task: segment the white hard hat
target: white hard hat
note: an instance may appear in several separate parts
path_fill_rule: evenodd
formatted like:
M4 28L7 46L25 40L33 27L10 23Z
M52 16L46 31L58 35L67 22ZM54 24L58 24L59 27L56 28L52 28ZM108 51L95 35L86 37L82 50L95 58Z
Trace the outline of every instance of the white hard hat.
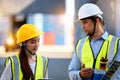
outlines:
M97 5L91 3L88 3L84 4L84 5L80 7L78 14L78 18L79 20L85 18L92 16L97 16L101 18L102 20L102 16L101 16L103 13Z

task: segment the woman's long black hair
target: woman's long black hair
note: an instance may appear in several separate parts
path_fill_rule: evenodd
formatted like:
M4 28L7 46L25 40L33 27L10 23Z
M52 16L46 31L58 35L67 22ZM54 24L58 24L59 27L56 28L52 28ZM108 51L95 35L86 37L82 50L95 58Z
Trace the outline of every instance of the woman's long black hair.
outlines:
M30 80L31 77L31 80L34 80L34 76L32 71L30 67L28 62L28 58L25 50L24 45L22 45L20 51L19 56L20 60L21 68L23 75L23 79L21 80Z

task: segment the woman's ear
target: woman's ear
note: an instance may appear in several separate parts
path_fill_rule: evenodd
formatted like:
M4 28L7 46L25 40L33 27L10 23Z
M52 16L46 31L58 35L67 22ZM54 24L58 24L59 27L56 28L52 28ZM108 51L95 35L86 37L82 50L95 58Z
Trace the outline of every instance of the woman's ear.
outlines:
M22 46L26 47L26 43L24 42L23 41Z

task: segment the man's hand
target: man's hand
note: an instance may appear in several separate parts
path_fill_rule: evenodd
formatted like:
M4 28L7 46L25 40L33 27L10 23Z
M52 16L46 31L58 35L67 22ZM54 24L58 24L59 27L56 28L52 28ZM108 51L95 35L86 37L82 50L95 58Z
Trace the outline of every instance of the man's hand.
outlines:
M84 78L88 78L92 76L93 72L93 69L91 68L85 68L85 64L83 64L80 72L80 76Z

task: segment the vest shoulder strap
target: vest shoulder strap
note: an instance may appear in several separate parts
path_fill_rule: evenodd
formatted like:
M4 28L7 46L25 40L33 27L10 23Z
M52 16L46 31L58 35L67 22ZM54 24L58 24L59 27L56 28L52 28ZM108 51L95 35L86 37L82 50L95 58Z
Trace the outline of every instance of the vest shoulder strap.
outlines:
M48 67L49 59L46 57L43 58L46 59L44 63L45 67L44 65L44 78L46 76L46 72ZM42 57L43 57L43 56L42 55Z
M12 80L19 80L19 73L18 75L19 71L19 64L17 56L15 56L17 55L6 58L6 66L9 61L11 62L11 68L12 76Z
M82 47L85 41L88 37L87 37L85 38L84 38L80 40L77 41L79 42L77 42L75 50L77 55L79 58L80 60L80 56L79 56L80 54L82 53L78 51L82 51L81 48L82 50L81 46ZM79 53L79 55L77 54Z
M43 71L44 69L43 73L43 77L47 76L46 75L46 73L48 66L49 61L48 57L41 56L43 61Z
M117 37L110 35L112 38L110 45L109 53L108 58L109 59L108 62L111 62L112 60L112 58L113 60L117 52L119 39Z

